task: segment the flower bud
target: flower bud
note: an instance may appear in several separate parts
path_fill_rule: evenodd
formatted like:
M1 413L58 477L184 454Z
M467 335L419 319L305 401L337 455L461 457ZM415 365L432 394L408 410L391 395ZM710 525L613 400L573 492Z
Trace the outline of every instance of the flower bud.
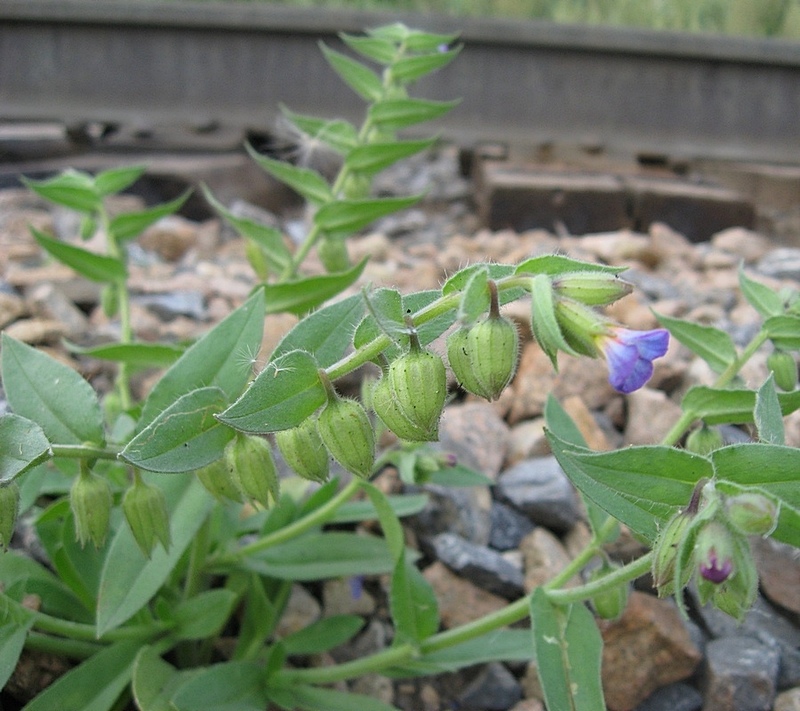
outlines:
M553 278L552 282L554 291L556 295L569 298L590 306L608 305L631 293L634 285L621 279L616 275L608 272L588 271L581 271L562 274Z
M774 501L765 495L754 492L744 492L726 500L727 517L730 524L739 532L746 535L758 535L765 536L770 534L777 524L778 508Z
M13 481L7 484L0 486L0 547L5 550L9 547L14 530L19 510L20 492L17 483Z
M447 387L445 366L440 356L416 346L412 337L412 349L391 362L386 377L397 406L402 415L425 435L424 441L438 440L438 426L447 394Z
M140 477L136 476L133 484L126 492L123 498L122 506L125 517L136 541L143 553L149 558L158 539L166 551L169 547L170 539L169 516L165 497L163 491L156 486L145 483Z
M391 386L388 375L384 375L374 384L370 394L372 408L384 424L399 438L411 442L418 442L429 441L436 438L407 418L400 406Z
M301 477L315 482L325 482L329 475L329 461L327 451L318 432L315 418L309 417L296 427L274 433L276 444L287 464Z
M332 273L346 271L351 265L346 245L344 239L325 237L318 242L317 253L323 265L327 272Z
M723 438L717 429L710 428L704 422L700 427L693 430L687 437L685 444L685 449L689 452L703 456L706 456L715 450L721 448L724 444Z
M225 460L231 477L245 497L250 500L258 503L265 508L269 507L270 499L276 502L279 497L279 482L269 443L261 437L238 434L225 448Z
M659 598L672 594L688 584L692 571L690 565L681 566L680 580L677 585L675 580L678 561L683 555L687 537L692 521L692 515L681 511L673 516L661 532L654 546L652 573L653 580L658 592Z
M70 504L74 519L77 540L83 547L90 539L97 549L103 545L108 531L112 501L111 489L106 479L91 472L86 468L82 468L70 491Z
M786 351L780 350L775 350L768 356L767 363L768 368L773 374L776 385L783 391L790 391L794 390L798 382L798 366L792 354Z
M725 581L720 584L715 583L703 577L699 577L697 581L697 590L701 606L710 601L717 608L741 622L755 601L758 589L758 573L749 543L745 536L733 535L731 539L733 551L733 572Z
M227 465L226 459L222 457L196 471L196 475L208 492L218 500L223 501L227 499L238 503L242 503L243 499L236 482L232 477Z
M629 592L629 588L627 583L621 583L613 587L608 588L592 596L591 603L596 613L600 618L612 620L617 619L621 616L624 611L627 604ZM590 578L591 581L599 580L611 573L617 568L609 564L605 564L593 572Z
M554 303L555 316L562 333L564 339L570 347L580 354L592 357L598 356L597 338L604 335L608 330L608 323L597 312L573 299L560 298Z
M344 468L362 478L366 478L371 474L375 458L375 444L372 426L365 410L357 401L334 396L329 398L328 403L317 419L317 427L320 437L330 453Z
M734 571L733 560L734 545L731 532L720 522L716 520L711 520L698 533L695 545L695 555L698 572L703 579L715 584L719 584L725 581Z

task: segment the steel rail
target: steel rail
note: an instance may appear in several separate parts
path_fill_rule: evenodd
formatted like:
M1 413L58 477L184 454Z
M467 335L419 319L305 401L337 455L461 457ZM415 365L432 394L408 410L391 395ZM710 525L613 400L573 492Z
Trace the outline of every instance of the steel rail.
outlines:
M295 111L357 119L363 105L337 81L315 46L320 39L337 47L336 34L398 20L426 29L459 33L466 46L456 63L419 83L418 94L437 99L463 98L459 107L436 125L442 135L461 142L502 141L521 145L562 144L682 158L715 158L800 163L800 44L794 42L518 21L324 10L273 5L95 0L0 0L0 120L56 120L72 124L95 121L149 127L161 124L203 126L216 124L243 130L269 130L283 102Z

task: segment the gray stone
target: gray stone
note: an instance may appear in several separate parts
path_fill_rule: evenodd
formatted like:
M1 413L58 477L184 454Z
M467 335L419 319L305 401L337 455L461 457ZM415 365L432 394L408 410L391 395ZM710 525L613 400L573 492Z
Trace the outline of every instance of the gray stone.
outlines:
M523 584L524 580L522 571L490 548L473 544L454 534L444 533L432 538L431 544L437 558L457 574L483 589L509 599L516 599L524 593Z
M779 667L779 653L749 637L738 636L719 639L709 643L706 649L705 669L703 675L704 711L770 711L776 694L776 684Z
M571 483L553 456L524 460L501 474L496 487L496 495L502 501L507 502L525 514L534 522L547 527L556 532L564 532L570 529L580 517L577 497Z
M491 519L491 526L489 542L489 546L500 551L514 550L518 548L521 540L533 530L534 526L525 516L509 506L495 501L492 505L490 513Z
M491 497L488 488L483 486L465 487L448 487L432 484L427 484L420 488L429 495L429 501L424 510L409 519L416 534L423 538L446 532L456 533L471 542L480 545L488 545L491 523L490 515ZM413 493L417 487L409 487L408 491Z
M501 663L494 662L486 665L458 697L459 707L465 711L505 711L522 699L522 688L518 681Z
M682 682L678 682L661 688L652 694L644 701L636 707L635 711L699 711L703 704L703 697L697 689Z
M756 269L762 275L778 279L792 279L800 281L800 248L779 248L770 252L762 259L758 263Z
M186 316L192 319L203 321L206 317L206 308L203 296L199 291L175 291L170 293L139 295L132 297L134 301L154 313L164 321L170 321L180 316Z

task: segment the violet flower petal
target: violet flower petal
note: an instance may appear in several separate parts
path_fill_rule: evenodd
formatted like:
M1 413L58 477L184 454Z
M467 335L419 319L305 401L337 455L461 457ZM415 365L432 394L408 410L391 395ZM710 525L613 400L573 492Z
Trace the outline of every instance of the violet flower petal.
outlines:
M653 374L653 360L664 355L668 347L669 335L665 328L648 331L637 331L621 328L614 328L610 334L602 338L600 345L605 354L609 368L609 383L617 390L624 393L629 393L643 386Z

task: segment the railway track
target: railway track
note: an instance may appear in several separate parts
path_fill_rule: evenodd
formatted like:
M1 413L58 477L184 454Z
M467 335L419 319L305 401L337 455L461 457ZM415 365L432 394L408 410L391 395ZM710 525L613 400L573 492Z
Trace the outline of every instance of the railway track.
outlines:
M190 126L199 134L212 128L237 134L270 129L282 102L296 111L358 119L362 106L333 77L315 45L321 39L335 46L337 31L355 31L396 19L434 31L460 31L466 47L457 61L419 85L419 95L440 99L463 98L460 106L437 124L442 136L466 144L500 140L523 146L572 145L631 155L800 163L800 44L782 41L661 33L615 28L592 28L542 23L313 10L254 4L126 3L103 0L0 0L0 122L59 121L73 127L94 123L148 129L159 126Z

